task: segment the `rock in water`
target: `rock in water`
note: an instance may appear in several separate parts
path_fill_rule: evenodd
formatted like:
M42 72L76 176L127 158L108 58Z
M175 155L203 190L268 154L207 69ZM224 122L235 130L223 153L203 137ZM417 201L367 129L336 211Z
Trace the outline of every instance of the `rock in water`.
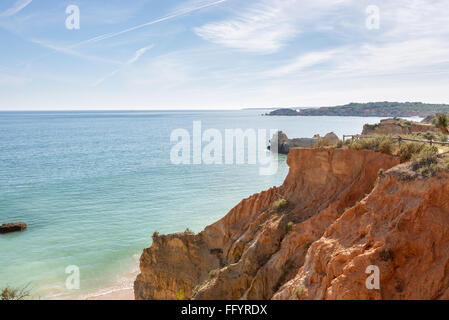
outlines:
M9 233L22 231L26 229L27 227L26 223L20 222L16 222L18 223L10 223L4 224L0 226L0 233Z
M267 148L272 151L278 150L276 151L280 154L288 154L292 148L310 148L320 140L315 134L314 138L301 138L289 139L286 134L281 131L276 132L270 140L270 146Z

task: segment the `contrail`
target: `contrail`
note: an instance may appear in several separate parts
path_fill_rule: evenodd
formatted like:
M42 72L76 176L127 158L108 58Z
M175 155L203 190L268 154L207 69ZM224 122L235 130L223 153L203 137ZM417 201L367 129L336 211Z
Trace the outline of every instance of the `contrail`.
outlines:
M7 17L12 16L19 12L26 7L33 1L31 0L17 0L13 7L9 9L2 13L0 13L0 17Z
M65 48L66 49L73 49L88 43L92 43L104 40L135 30L151 25L168 20L196 11L209 7L217 5L224 2L229 0L220 0L208 4L189 9L185 10L181 12L177 12L155 20L136 26L117 32L102 35L76 43ZM53 53L49 53L35 58L27 62L29 63L50 55ZM33 0L24 0L29 3ZM27 64L23 63L19 65Z
M87 40L82 41L69 47L72 48L77 47L89 43L97 42L114 37L139 29L168 20L196 11L209 7L217 5L224 2L229 0L220 0L208 4L189 9L166 16L161 18L138 25L118 32L101 35Z

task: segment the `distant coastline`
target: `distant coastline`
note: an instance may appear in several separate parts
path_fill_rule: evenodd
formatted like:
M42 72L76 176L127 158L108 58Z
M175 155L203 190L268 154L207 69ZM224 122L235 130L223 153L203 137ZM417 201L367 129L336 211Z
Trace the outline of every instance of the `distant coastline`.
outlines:
M371 102L369 103L351 103L346 105L330 107L310 108L281 108L265 114L268 116L346 116L369 117L420 117L424 118L437 113L442 113L449 114L449 104L430 104L419 102L407 102L403 103L397 102Z

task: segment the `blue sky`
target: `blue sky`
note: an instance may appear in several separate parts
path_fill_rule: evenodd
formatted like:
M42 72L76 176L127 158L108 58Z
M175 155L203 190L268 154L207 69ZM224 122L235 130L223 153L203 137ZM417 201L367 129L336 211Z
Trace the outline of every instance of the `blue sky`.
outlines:
M108 0L2 0L0 4L0 110L81 109L216 108L319 106L370 101L414 101L449 103L449 6L447 0L231 0L136 0L130 1ZM66 29L66 7L75 4L80 10L80 30ZM366 28L367 8L370 4L379 7L379 29Z

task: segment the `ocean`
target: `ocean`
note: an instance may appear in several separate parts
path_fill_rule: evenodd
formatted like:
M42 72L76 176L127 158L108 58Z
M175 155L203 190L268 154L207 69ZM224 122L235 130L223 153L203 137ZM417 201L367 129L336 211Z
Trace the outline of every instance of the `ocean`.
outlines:
M197 232L224 216L229 210L244 198L268 188L282 183L288 172L285 156L279 156L277 173L269 176L259 174L259 164L205 164L175 165L170 159L170 152L175 143L169 140L174 129L192 131L193 121L200 121L203 129L218 129L221 133L226 129L281 129L290 137L308 137L333 131L338 135L360 133L364 123L377 123L382 118L334 117L262 117L263 110L243 110L238 111L134 111L0 112L0 223L23 221L29 225L25 232L0 235L0 288L7 286L19 287L28 286L34 297L44 299L85 297L105 289L130 286L137 271L138 259L143 249L151 245L151 235L156 231L160 233L182 232L187 228ZM68 266L77 266L80 277L80 289L69 290L66 285Z

